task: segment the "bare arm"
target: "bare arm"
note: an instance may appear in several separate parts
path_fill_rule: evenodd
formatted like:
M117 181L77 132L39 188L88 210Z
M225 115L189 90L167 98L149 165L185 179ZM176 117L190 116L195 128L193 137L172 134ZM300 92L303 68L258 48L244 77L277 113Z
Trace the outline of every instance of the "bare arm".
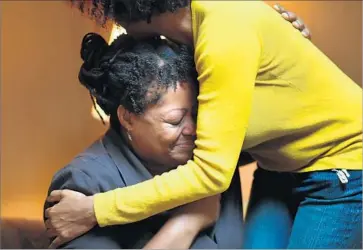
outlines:
M220 209L220 194L191 203L179 208L174 216L170 218L152 239L146 245L143 249L169 249L173 248L182 249L189 249L192 244L200 232L204 229L214 224L219 217Z
M144 247L144 249L168 249L172 248L183 249L189 249L196 239L202 246L210 248L216 248L216 243L207 236L199 233L204 229L215 223L219 216L220 206L220 196L218 195L193 202L178 208L172 216L162 227L157 233ZM49 248L55 248L59 247L67 249L78 248L121 248L121 241L124 242L123 240L116 236L114 229L109 227L103 228L96 227L85 234L63 245L60 241L68 236L58 237L58 241L53 241ZM72 189L82 192L81 193L68 190L64 190L64 195L71 195L75 198L81 198L86 196L83 193L95 192L97 191L93 182L89 180L89 176L74 168L62 169L62 174L58 174L53 180L49 192L54 189L61 189L65 188ZM47 233L49 237L57 236L56 232L49 226L49 219L45 222L47 229ZM46 203L45 208L49 207L51 204Z
M179 218L172 218L167 221L164 225L152 239L146 245L143 249L169 249L173 248L182 249L189 249L193 242L196 236L198 235L199 231L197 228L192 228L186 224L189 222Z

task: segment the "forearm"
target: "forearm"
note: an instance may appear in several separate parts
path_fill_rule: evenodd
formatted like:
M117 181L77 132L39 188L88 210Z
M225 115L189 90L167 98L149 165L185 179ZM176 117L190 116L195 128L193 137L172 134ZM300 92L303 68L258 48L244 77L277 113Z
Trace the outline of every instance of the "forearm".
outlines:
M231 16L230 9L226 9L222 12L208 13L209 17L200 26L205 28L200 30L195 52L196 64L199 73L200 91L198 98L199 104L198 110L196 147L193 160L182 166L142 183L96 195L94 199L94 205L95 215L100 226L132 223L181 205L223 192L229 187L242 147L251 110L253 91L259 64L261 49L261 44L256 30L248 24L241 26L238 35L233 28L227 28L232 23L244 23L240 12L234 10ZM219 49L221 44L225 45L223 50ZM218 3L218 1L211 1L210 3ZM221 32L214 32L218 28ZM204 3L202 0L195 3ZM249 11L245 11L246 16ZM221 23L221 19L226 21Z
M196 236L198 235L199 231L196 226L193 228L190 223L186 220L181 219L177 217L173 217L167 221L154 237L144 246L144 249L189 249L193 242Z

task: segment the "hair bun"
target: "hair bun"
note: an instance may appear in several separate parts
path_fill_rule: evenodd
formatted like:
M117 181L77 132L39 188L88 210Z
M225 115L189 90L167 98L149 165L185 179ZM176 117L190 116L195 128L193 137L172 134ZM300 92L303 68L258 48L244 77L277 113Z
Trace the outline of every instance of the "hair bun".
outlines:
M94 67L98 64L100 59L108 48L108 45L104 38L100 35L95 33L88 33L83 37L80 54L84 62L87 66L88 67Z

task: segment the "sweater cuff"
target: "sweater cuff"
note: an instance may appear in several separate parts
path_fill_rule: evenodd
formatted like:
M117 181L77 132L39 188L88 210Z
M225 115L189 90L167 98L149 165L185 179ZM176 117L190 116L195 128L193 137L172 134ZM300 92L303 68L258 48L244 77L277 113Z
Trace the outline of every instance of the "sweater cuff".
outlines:
M95 194L94 197L94 209L95 215L97 222L100 227L111 226L111 225L120 224L116 219L120 220L122 218L118 218L116 209L115 190L107 192Z

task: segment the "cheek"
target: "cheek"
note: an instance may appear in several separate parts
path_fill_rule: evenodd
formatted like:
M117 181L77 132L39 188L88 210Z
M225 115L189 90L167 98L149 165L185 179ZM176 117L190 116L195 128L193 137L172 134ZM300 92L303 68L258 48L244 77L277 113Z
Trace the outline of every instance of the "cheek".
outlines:
M184 164L193 157L193 150L195 146L193 139L189 138L188 136L187 140L185 137L181 136L182 130L181 128L180 130L178 130L177 136L174 137L173 142L169 149L169 154L174 161L178 163L178 165L180 165Z
M168 124L159 124L161 125L155 128L154 128L152 132L150 132L154 134L149 138L153 138L148 142L152 144L151 149L152 147L153 152L152 153L156 155L161 159L159 160L167 161L169 162L173 157L174 159L174 151L176 143L177 143L181 133L181 129L180 128L176 126L172 126Z
M135 134L135 138L134 142L136 143L138 148L145 154L152 155L157 155L157 157L166 157L177 141L180 134L179 128L175 128L167 125L167 124L155 126L148 125L138 127L136 131L141 131Z
M134 143L136 144L138 148L142 149L143 152L147 152L153 149L154 145L154 143L156 140L156 134L152 127L148 125L145 126L141 125L136 128L133 137L136 137L134 138L133 139Z
M186 162L192 158L193 154L193 148L189 148L178 145L179 144L180 144L182 140L181 139L182 128L178 127L171 127L173 128L168 127L170 128L165 128L163 135L163 140L165 144L165 148L167 148L167 152L165 152L168 156L169 161L172 168L176 167L176 166L185 164Z
M175 144L176 144L181 133L181 129L180 128L176 126L172 126L167 124L165 124L160 128L159 133L160 131L159 136L160 141L168 151L173 148Z

